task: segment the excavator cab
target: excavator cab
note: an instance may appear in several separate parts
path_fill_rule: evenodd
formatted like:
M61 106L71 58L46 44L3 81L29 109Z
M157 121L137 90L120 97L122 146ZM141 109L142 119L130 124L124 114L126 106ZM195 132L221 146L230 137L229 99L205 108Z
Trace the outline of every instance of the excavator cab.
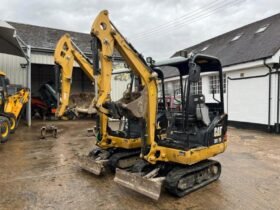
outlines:
M158 69L156 70L163 69L162 71L163 75L168 73L168 67L174 67L178 71L178 75L180 79L181 101L182 106L181 110L169 110L166 114L168 122L168 126L166 138L157 140L158 145L177 149L188 150L193 148L210 146L216 143L220 143L224 137L226 130L227 119L226 116L221 119L224 113L223 84L219 86L219 101L215 98L210 99L210 102L206 103L204 95L196 88L201 78L201 74L210 73L217 73L221 84L222 84L222 71L220 63L218 59L210 56L197 54L190 58L174 58L164 62L155 63L154 66ZM218 138L213 138L214 127L222 132ZM221 126L217 128L217 124L221 124Z

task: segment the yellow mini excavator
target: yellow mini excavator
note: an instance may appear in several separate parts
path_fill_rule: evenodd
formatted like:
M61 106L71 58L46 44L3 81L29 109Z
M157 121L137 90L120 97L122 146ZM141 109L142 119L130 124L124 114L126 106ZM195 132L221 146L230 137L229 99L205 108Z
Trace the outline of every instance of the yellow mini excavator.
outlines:
M4 72L0 72L0 110L1 108L0 115L0 127L1 131L0 142L3 143L7 141L9 139L10 133L14 133L17 127L23 112L24 108L23 108L28 101L29 99L29 90L26 88L24 88L19 85L10 85L9 79L6 76Z
M104 68L103 63L100 71L98 65L93 66L93 64L71 39L70 34L66 34L61 37L57 44L54 55L56 66L57 75L59 75L57 83L60 85L60 103L57 109L56 116L59 117L63 116L67 110L71 88L71 84L74 61L76 61L90 80L96 84L95 88L98 92L96 99L93 101L98 112L99 116L95 130L98 148L93 150L88 155L78 156L78 163L81 168L97 175L99 175L105 171L106 165L113 169L117 167L125 169L131 166L139 159L141 144L141 132L139 129L140 120L136 118L131 118L127 119L120 114L120 110L116 104L110 102L110 89L112 70L112 66ZM109 125L107 116L124 121L124 125L118 130L112 129ZM133 83L134 79L131 79L131 84L130 84L126 95L123 100L129 101L131 98L135 98L138 93L132 92L132 86L136 87ZM109 109L103 108L102 105L109 107ZM97 52L97 49L92 52ZM96 60L97 64L100 61Z
M106 131L107 123L105 115L110 115L112 110L116 110L123 115L138 122L139 138L134 146L138 148L141 140L141 158L128 170L123 170L117 165L116 175L114 180L118 183L155 199L159 198L162 186L170 192L181 197L218 179L221 172L221 167L220 163L209 158L224 152L227 145L227 115L224 111L222 68L220 62L217 58L201 54L194 54L188 57L175 58L162 62L148 64L143 58L121 34L109 19L108 11L104 10L98 15L93 24L91 30L93 49L96 54L95 66L101 61L101 67L98 90L99 94L96 104L97 109L104 114L100 121L101 127L105 130L101 130L97 145L104 148L115 148L120 146L131 145L134 140L129 138L117 137L112 138ZM110 92L110 83L112 68L112 58L114 47L118 50L133 72L139 79L143 87L138 89L138 96L130 100L122 100L117 103L109 101L107 96ZM160 124L157 120L158 112L158 96L157 82L158 76L164 77L166 71L178 71L181 88L181 109L166 111L166 119L167 127L163 136L161 132ZM212 103L206 103L204 95L191 91L192 87L198 83L202 73L212 73L218 75L219 83L215 88L219 90L219 100L214 93Z

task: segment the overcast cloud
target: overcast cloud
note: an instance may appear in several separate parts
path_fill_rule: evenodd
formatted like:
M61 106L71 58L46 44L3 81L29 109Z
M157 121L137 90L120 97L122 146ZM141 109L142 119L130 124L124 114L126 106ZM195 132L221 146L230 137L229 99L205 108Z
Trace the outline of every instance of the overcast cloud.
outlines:
M111 19L118 28L138 50L146 56L151 56L157 59L171 56L175 52L181 49L198 43L244 25L270 16L280 12L280 0L274 0L210 0L206 1L196 0L137 0L89 0L85 1L77 0L25 0L1 0L0 13L0 19L5 20L68 30L89 33L92 22L99 11L105 9L109 10Z

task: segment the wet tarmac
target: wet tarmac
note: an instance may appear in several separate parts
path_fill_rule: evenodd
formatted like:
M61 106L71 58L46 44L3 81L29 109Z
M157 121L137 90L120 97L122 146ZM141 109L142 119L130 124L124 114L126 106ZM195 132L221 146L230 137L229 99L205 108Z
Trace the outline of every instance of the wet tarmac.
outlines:
M215 158L222 163L222 174L219 180L183 198L177 198L163 191L161 198L157 202L122 187L113 182L113 174L109 173L101 177L97 177L79 169L74 163L75 154L80 153L84 154L94 147L94 137L88 137L86 129L93 126L93 121L66 121L53 123L59 127L59 137L55 139L50 137L44 140L40 139L40 128L46 122L34 122L34 126L30 128L23 126L19 127L17 131L6 144L0 145L0 209L109 209L122 209L126 210L137 209L190 209L194 210L205 209L280 209L280 136L260 132L230 128L228 133L229 143L227 151Z

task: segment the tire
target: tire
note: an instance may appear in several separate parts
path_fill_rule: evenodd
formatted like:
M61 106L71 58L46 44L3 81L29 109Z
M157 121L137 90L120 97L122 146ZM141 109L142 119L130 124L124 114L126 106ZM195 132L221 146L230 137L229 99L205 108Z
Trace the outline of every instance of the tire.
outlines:
M10 122L8 118L1 116L0 117L0 142L3 143L7 142L9 138L10 134Z
M17 126L17 121L15 116L13 115L12 114L9 118L10 124L10 132L11 134L15 133Z

